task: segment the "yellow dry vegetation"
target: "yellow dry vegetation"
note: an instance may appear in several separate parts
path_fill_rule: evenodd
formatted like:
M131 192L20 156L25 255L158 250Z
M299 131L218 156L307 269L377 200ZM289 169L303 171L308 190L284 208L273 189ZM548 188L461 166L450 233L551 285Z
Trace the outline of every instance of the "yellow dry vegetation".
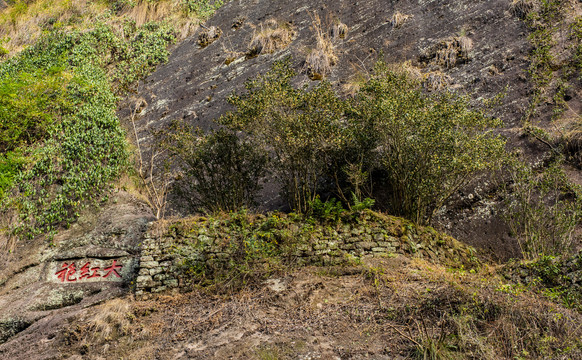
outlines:
M199 20L194 16L187 15L180 2L171 0L163 0L152 2L145 0L137 0L131 4L121 5L113 11L109 3L102 1L72 0L42 0L30 1L18 0L0 12L0 47L10 56L20 51L37 40L44 30L58 28L70 30L83 30L91 28L99 21L106 23L122 31L123 25L127 20L134 21L138 27L148 22L155 21L166 21L174 25L178 35L178 40L182 39L193 33L198 28Z
M258 56L260 54L272 53L278 50L286 47L292 42L295 32L290 24L278 21L274 19L269 19L255 28L252 39L247 52L247 56L250 57Z

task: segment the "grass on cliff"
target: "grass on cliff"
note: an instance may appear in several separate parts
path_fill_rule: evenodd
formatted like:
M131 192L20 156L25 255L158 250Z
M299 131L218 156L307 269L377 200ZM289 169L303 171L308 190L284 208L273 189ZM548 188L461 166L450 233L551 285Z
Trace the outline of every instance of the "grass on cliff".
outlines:
M123 24L128 21L132 21L139 27L150 22L166 22L173 25L179 39L183 39L193 33L197 28L199 23L211 15L218 8L222 5L222 1L194 0L175 1L171 0L112 0L90 1L52 0L38 0L32 1L16 0L6 9L0 13L0 47L6 55L15 55L26 47L32 45L41 37L43 33L54 28L61 28L65 30L89 30L93 28L96 22L104 22L123 33Z

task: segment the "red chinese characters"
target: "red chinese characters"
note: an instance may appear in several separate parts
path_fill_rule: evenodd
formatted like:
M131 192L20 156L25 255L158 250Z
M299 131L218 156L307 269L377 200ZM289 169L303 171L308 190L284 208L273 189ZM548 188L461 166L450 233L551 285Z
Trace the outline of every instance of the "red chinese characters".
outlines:
M120 274L117 271L117 269L121 269L122 267L122 265L116 265L116 260L113 260L113 262L111 266L103 270L107 272L104 276L104 278L106 278L110 275L113 274L118 277L121 278Z
M61 281L62 282L73 282L78 280L72 276L76 274L75 264L73 263L69 264L65 263L64 262L60 270L55 273L55 274Z
M117 260L113 260L111 266L104 268L100 274L101 267L97 266L91 266L91 262L87 262L79 269L79 273L77 276L77 271L75 263L63 263L60 269L55 274L61 282L72 282L81 281L93 278L100 277L106 278L110 276L121 278L120 274L118 271L124 266L117 263Z

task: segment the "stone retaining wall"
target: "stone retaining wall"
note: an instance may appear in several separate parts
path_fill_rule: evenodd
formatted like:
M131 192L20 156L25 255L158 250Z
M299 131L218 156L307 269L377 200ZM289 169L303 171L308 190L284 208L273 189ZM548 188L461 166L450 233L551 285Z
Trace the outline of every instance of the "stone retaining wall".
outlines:
M471 267L477 264L473 249L429 227L418 227L403 219L367 211L345 217L336 224L301 219L279 214L267 216L262 215L216 218L195 217L174 222L151 223L142 245L139 275L136 281L136 295L141 296L174 288L180 288L188 285L190 276L185 273L184 268L213 269L227 265L242 249L262 247L266 251L274 251L284 255L287 260L297 264L337 265L365 257L382 257L403 254L457 267Z

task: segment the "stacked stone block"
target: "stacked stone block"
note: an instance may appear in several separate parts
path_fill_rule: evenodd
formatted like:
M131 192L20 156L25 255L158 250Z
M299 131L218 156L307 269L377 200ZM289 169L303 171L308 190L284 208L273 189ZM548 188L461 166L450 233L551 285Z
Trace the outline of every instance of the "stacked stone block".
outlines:
M286 235L293 240L294 246L292 253L297 264L338 265L350 260L367 257L383 257L403 254L453 266L475 266L474 250L450 237L439 233L431 228L419 227L402 219L369 212L367 216L363 215L349 223L308 225L299 221L288 220L284 223ZM187 220L181 220L169 226L167 231L152 230L156 224L152 223L142 245L142 252L139 275L136 282L136 295L141 296L180 287L187 283L187 275L181 271L185 259L194 260L197 266L212 268L228 262L236 248L229 245L231 240L241 235L227 225L228 219L221 220L198 217ZM261 221L265 216L260 216L254 221Z

